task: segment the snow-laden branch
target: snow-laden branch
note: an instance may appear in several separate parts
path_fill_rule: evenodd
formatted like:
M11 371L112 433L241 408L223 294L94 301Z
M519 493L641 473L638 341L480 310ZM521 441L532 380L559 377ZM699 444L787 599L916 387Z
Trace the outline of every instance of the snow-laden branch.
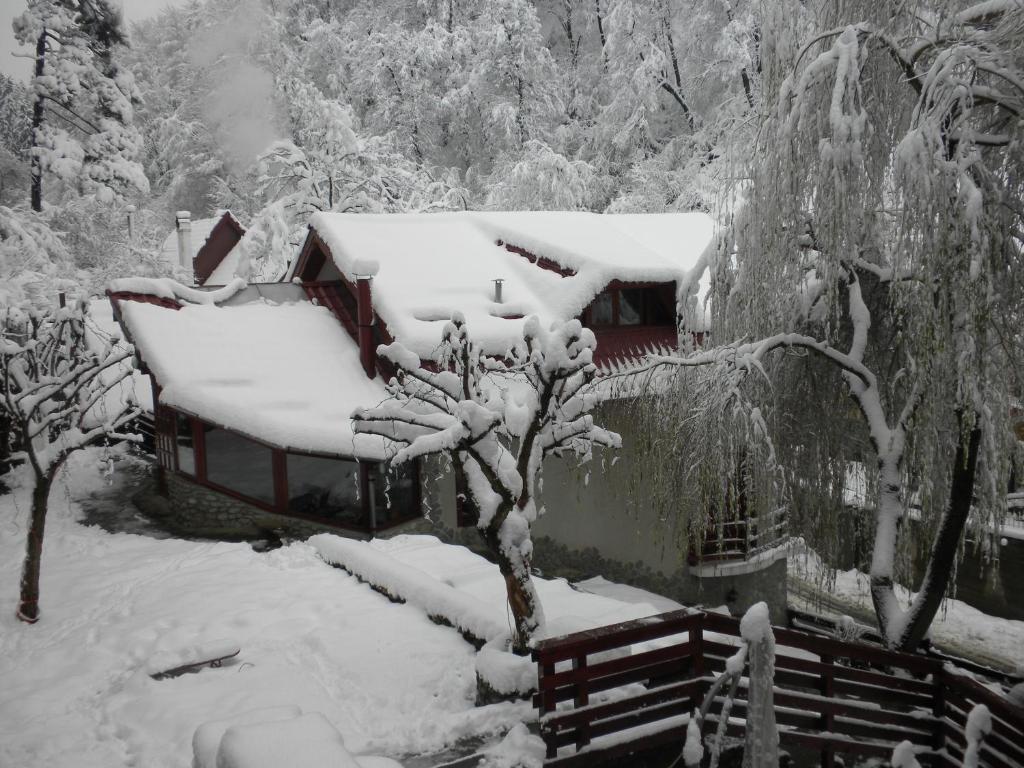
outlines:
M500 359L487 358L472 341L463 316L456 314L444 328L438 362L441 370L431 370L399 342L377 348L379 354L395 366L397 373L388 386L391 397L374 408L360 409L353 414L354 431L385 437L394 447L393 462L435 455L444 456L467 481L467 496L476 513L478 531L494 553L506 579L509 601L516 623L516 646L524 650L526 641L544 618L528 573L532 549L530 526L540 512L538 505L539 478L545 456L571 454L584 461L590 458L594 446L614 448L622 444L619 436L594 424L590 411L603 399L587 386L597 372L592 360L596 342L593 333L576 321L555 324L544 330L535 316L524 323L522 341Z

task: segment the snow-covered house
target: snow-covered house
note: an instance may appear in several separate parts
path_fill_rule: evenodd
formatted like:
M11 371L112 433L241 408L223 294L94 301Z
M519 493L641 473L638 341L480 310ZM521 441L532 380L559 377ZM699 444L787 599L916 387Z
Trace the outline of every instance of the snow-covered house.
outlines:
M238 245L246 230L230 211L219 211L211 218L193 220L189 211L178 211L175 220L175 228L164 241L161 247L160 256L163 262L182 271L190 278L189 282L198 286L206 285L215 286L224 285L232 279L238 266L241 249Z
M304 530L328 527L362 537L410 529L457 530L462 522L454 480L435 465L387 469L387 448L376 436L353 434L350 416L354 408L372 406L387 397L384 386L392 371L375 349L395 339L429 362L454 310L464 314L471 336L490 354L501 355L521 336L524 319L535 314L544 322L578 318L596 333L598 367L605 372L621 370L650 352L669 351L677 346L677 292L689 297L699 292L700 259L713 234L712 220L703 214L617 215L553 212L492 213L463 212L396 215L318 213L311 219L309 233L284 282L244 286L240 281L216 291L181 290L163 282L117 281L109 295L144 368L154 380L159 458L174 511L193 531L242 533L281 527ZM544 501L555 513L542 517L535 526L537 537L551 541L536 551L556 553L561 566L573 559L581 571L642 570L661 587L685 598L707 588L689 577L677 543L669 541L651 506L625 490L628 476L597 464L582 473L554 461L545 471ZM628 419L616 417L614 403L602 417L630 443ZM691 329L704 318L697 301L683 302L696 312L689 320Z

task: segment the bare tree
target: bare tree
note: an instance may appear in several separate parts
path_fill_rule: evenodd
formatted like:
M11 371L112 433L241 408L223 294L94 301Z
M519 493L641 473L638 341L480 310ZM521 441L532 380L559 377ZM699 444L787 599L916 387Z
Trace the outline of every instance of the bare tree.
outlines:
M107 339L99 345L87 343L85 304L38 312L11 307L0 309L0 411L17 433L19 451L13 455L26 463L33 481L30 522L17 617L31 624L39 619L39 582L44 532L50 491L61 467L72 453L107 439L126 439L119 431L140 411L112 390L131 372L131 348L115 347L116 339Z
M543 621L542 609L529 574L533 546L529 528L538 515L539 482L545 456L570 455L589 460L594 446L614 448L622 444L618 435L595 425L590 412L602 397L588 386L596 371L592 358L596 343L593 333L574 320L544 330L535 316L525 322L522 341L503 359L488 358L472 343L464 319L457 313L443 331L440 372L422 367L419 357L397 343L380 347L378 352L397 367L398 373L389 386L391 398L379 406L354 413L356 431L383 436L398 448L391 460L397 464L420 456L443 455L466 480L470 499L478 513L477 530L495 558L506 583L508 600L515 621L514 649L525 654L529 638Z

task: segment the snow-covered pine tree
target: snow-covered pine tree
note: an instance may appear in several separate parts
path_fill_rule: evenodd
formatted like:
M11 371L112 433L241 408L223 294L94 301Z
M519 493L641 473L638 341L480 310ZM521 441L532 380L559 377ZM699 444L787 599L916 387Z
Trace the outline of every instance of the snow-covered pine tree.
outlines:
M24 461L32 483L32 498L25 560L21 580L18 618L31 624L39 619L39 581L44 533L50 490L59 471L71 453L107 439L124 439L118 431L139 413L139 409L110 391L131 374L131 348L115 347L116 339L105 339L100 346L87 342L86 305L84 301L56 309L36 309L30 305L0 308L0 414L19 436L20 452L13 457Z
M746 201L713 260L714 339L725 345L673 361L682 366L716 365L726 390L763 403L762 434L774 437L772 458L786 471L790 493L812 499L815 492L837 504L793 504L794 530L819 525L814 516L836 520L852 466L866 466L876 508L870 571L872 599L883 636L893 648L916 649L944 598L969 520L981 542L989 542L1003 515L1013 437L1009 428L1011 399L1018 392L1024 269L1020 115L1024 107L1024 60L1019 43L1024 26L1020 0L972 5L934 0L900 8L867 2L822 5L819 30L801 47L793 45L795 17L777 17L766 30L765 86L772 108L763 115ZM920 524L931 537L926 572L909 606L900 605L895 586L904 519L912 497L920 504ZM699 409L680 416L699 423Z
M397 343L379 347L378 353L396 366L398 373L389 386L391 398L376 407L358 411L353 415L355 431L383 436L397 448L391 460L397 464L420 456L439 455L449 458L456 471L465 477L473 506L478 512L477 530L496 560L506 583L508 600L515 624L514 651L526 654L531 635L543 622L543 611L529 575L533 545L529 528L541 511L539 493L544 457L573 455L583 461L590 459L594 446L615 448L621 445L621 437L594 424L591 411L601 399L588 385L596 371L592 358L596 343L593 333L575 320L543 329L535 316L525 321L522 340L503 358L489 358L472 342L464 319L457 312L443 330L439 372L424 369L418 356Z
M112 201L127 187L148 192L148 182L136 158L141 150L141 137L132 126L133 106L140 99L131 74L118 66L113 53L125 40L120 14L105 0L28 0L27 10L14 20L15 38L21 43L35 47L33 90L31 169L31 204L34 211L42 211L44 173L51 173L83 194L92 194L102 201Z

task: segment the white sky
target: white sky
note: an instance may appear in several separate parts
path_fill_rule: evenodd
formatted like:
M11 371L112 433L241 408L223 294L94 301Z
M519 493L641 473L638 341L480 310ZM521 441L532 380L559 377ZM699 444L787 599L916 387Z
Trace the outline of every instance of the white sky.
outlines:
M23 11L26 5L25 0L0 0L0 72L27 82L32 70L32 61L28 58L19 58L13 55L17 49L12 30L12 20ZM183 5L187 0L113 0L123 7L128 23L144 19L157 13L168 5ZM23 52L31 52L26 47Z

